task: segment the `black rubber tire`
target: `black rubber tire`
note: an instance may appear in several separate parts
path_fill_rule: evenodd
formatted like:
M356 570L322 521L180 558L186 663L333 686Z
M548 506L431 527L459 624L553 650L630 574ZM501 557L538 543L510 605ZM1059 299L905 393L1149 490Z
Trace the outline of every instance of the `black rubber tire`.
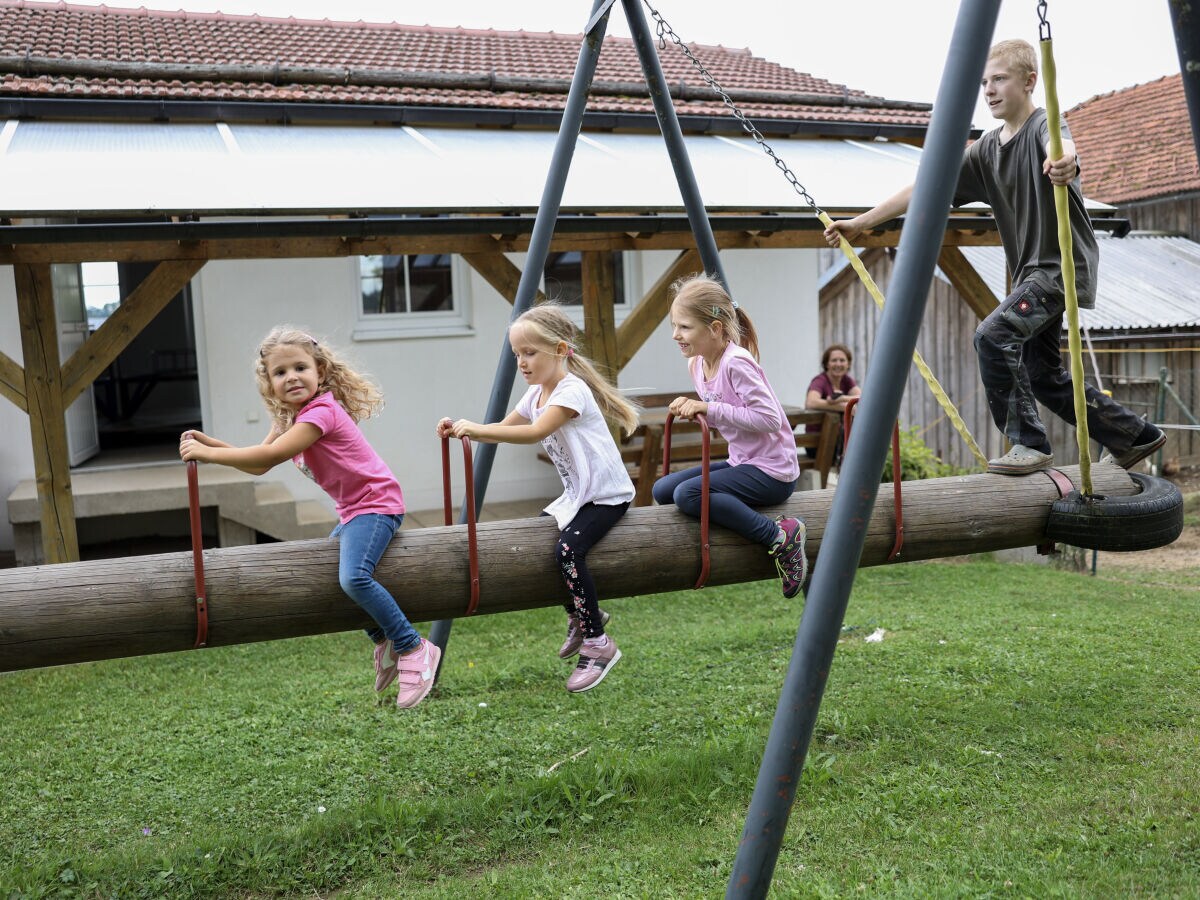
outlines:
M1084 548L1108 551L1136 551L1156 548L1172 543L1183 531L1183 497L1178 487L1167 480L1135 473L1128 473L1141 489L1139 493L1129 496L1083 499L1077 490L1054 502L1047 522L1046 535L1048 540Z

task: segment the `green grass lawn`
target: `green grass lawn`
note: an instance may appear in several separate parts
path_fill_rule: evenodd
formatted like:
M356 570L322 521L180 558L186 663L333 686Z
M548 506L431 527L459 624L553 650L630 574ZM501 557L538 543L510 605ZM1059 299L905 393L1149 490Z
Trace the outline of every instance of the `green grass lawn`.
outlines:
M457 621L440 687L416 710L401 712L373 694L369 644L362 635L345 634L18 673L0 677L0 897L260 897L707 897L723 895L801 610L769 582L606 602L625 657L599 689L575 697L562 688L570 666L556 658L564 617L551 609ZM779 897L906 896L1200 896L1200 571L1139 580L1090 577L1041 566L974 562L906 565L860 572L774 882Z

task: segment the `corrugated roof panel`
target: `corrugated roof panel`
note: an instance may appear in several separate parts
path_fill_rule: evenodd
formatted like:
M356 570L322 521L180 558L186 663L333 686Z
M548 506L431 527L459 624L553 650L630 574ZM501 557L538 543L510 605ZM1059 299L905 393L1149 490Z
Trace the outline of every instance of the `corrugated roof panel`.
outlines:
M223 152L224 144L216 126L212 124L173 124L169 130L161 124L117 123L95 122L85 129L72 122L40 122L36 123L24 122L16 130L7 154L24 154L60 153L65 154L122 153L152 154L184 152Z
M1105 234L1097 234L1100 257L1096 309L1081 311L1081 324L1092 330L1113 330L1187 327L1200 325L1200 245L1182 237L1154 235L1134 234L1118 239ZM1005 296L1005 264L1001 247L963 247L963 253L998 298Z

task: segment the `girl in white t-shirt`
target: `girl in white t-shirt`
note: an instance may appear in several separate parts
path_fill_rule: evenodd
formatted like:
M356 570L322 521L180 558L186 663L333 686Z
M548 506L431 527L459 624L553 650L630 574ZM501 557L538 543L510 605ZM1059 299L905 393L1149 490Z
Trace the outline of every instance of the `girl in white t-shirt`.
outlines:
M604 628L609 615L599 609L596 587L586 565L586 554L626 512L636 492L607 425L606 416L630 434L638 424L638 410L599 374L589 360L578 353L575 341L576 329L568 316L555 304L542 304L522 314L510 325L508 336L520 371L529 387L515 409L499 423L487 424L444 418L437 425L438 436L466 437L487 443L542 444L563 480L564 493L543 510L555 518L560 531L553 554L571 597L564 605L568 616L567 636L558 654L565 659L578 652L580 658L566 685L569 692L581 692L598 685L622 654Z

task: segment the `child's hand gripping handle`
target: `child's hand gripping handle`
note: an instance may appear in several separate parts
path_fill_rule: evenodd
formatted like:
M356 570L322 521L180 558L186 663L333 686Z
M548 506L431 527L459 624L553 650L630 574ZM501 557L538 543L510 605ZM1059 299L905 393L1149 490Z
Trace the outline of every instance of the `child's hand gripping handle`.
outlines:
M476 526L476 508L474 490L471 440L465 436L461 438L463 446L466 493L465 503L467 510L468 542L470 585L470 598L464 615L469 616L476 613L480 594L479 571ZM449 433L444 433L441 438L442 450L445 525L449 526L453 524L450 478Z
M190 522L196 599L197 630L194 648L206 647L208 632L208 614L203 561L203 552L198 483L197 463L189 460L186 464L188 487Z

